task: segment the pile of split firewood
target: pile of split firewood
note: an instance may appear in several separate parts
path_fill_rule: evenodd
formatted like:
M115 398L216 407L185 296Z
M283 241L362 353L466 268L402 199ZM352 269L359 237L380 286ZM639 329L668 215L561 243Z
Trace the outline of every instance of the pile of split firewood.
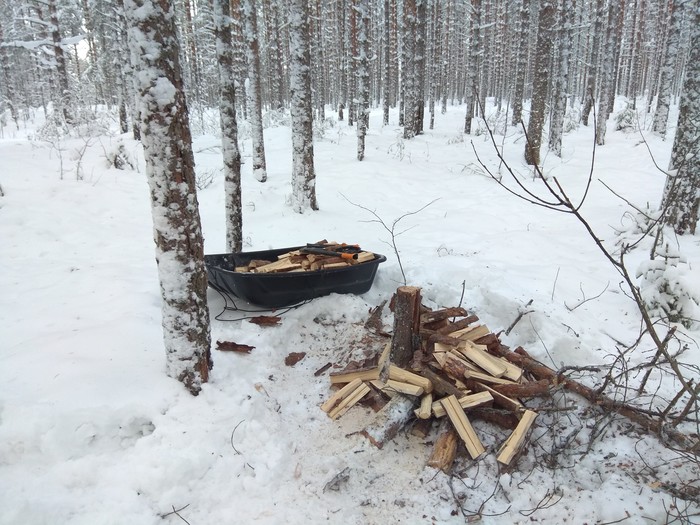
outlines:
M276 261L253 259L244 266L239 266L234 269L238 272L255 273L267 273L300 272L343 268L375 260L375 254L361 249L358 245L351 245L323 240L316 243L308 244L304 247L279 255Z
M359 402L375 408L377 414L375 422L360 432L379 448L394 437L405 424L414 419L413 433L426 438L434 421L447 419L452 423L444 427L435 443L428 465L445 470L453 463L457 451L458 439L462 440L470 456L475 459L485 453L485 449L469 418L480 418L510 429L497 453L498 463L509 466L522 448L538 414L526 408L518 398L530 390L549 386L530 380L520 367L499 355L500 343L497 336L461 307L430 311L421 305L420 289L406 286L398 289L392 303L395 318L392 339L381 353L363 363L352 362L342 370L330 374L331 385L340 387L320 408L335 420Z

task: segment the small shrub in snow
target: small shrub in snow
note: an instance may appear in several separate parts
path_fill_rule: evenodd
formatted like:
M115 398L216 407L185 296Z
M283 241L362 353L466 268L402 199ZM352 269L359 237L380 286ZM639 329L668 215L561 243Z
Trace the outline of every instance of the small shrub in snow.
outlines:
M667 244L661 253L657 253L657 258L642 263L636 273L640 283L640 292L651 315L664 319L670 322L680 323L688 329L692 324L693 311L700 305L700 293L692 288L691 271L687 262L679 253L671 250Z
M115 147L108 151L105 151L105 157L109 167L113 167L120 170L136 170L136 162L132 155L127 151L125 146L122 142L118 142Z
M579 109L575 108L569 107L565 114L563 125L563 133L569 133L578 129L580 123L581 117L581 113Z
M460 130L460 132L456 134L448 139L447 144L450 145L462 143L464 143L464 135Z
M262 120L264 128L271 128L278 127L282 126L291 127L291 117L289 112L284 109L280 109L276 110L270 110L263 114Z
M616 115L615 118L616 125L615 126L616 131L631 132L635 131L637 124L638 118L635 108L634 110L628 102L625 108Z
M313 128L313 134L314 138L320 140L325 138L327 133L331 130L335 128L337 124L336 119L332 117L328 117L323 119L314 119L312 124Z
M209 169L195 172L195 184L197 189L201 191L212 185L216 174L216 169Z

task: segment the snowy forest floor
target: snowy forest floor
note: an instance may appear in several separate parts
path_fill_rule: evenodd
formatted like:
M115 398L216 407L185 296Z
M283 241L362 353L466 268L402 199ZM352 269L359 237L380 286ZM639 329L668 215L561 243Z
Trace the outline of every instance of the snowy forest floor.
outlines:
M227 523L296 524L463 523L481 516L484 523L644 523L699 523L699 504L674 497L686 486L698 488L698 467L619 416L606 418L580 398L561 392L555 398L538 419L528 449L511 473L500 472L494 453L508 432L477 420L474 427L490 452L476 462L460 457L451 476L425 467L436 432L422 440L403 432L381 451L356 434L374 417L369 408L355 407L335 423L318 408L331 392L327 375L313 376L328 361L342 364L367 345L364 323L370 309L391 296L403 279L389 237L364 206L389 223L436 200L419 213L402 218L396 240L408 283L420 287L428 307L465 305L495 332L506 329L526 307L528 312L502 342L512 347L521 345L549 367L601 365L601 372L580 379L594 387L622 349L638 340L641 318L617 274L574 218L521 202L496 184L477 162L473 147L486 165L513 188L486 134L462 135L464 107L449 107L446 115L436 114L435 128L409 141L403 140L393 110L390 125L382 128L380 112L372 112L365 161L357 162L354 130L330 117L317 130L315 149L319 212L298 215L290 210L291 135L283 119L265 129L269 181L261 185L251 175L248 128L241 124L245 250L264 250L326 239L351 243L387 255L371 290L362 296L327 296L285 313L279 327L259 327L224 309L222 297L209 289L212 338L255 346L249 356L214 351L211 380L196 398L164 373L159 292L143 158L139 146L128 137L102 131L59 140L40 133L38 120L17 132L5 125L1 139L0 256L0 524L98 524ZM638 131L616 131L611 117L605 146L596 148L593 181L581 211L610 251L638 239L644 221L635 209L604 186L602 181L639 209L657 208L666 176L653 165L667 166L672 142ZM220 143L215 124L192 112L200 206L207 254L224 252L224 196ZM543 153L545 175L558 179L575 201L584 194L591 166L593 130L580 125L565 135L562 159ZM700 320L699 308L689 299L700 294L698 236L678 238L667 232L666 243L684 257L672 271L676 291L686 293L686 316ZM511 126L495 139L524 187L537 194L544 190L523 161L524 134ZM663 408L680 388L670 375L656 372L638 404ZM682 362L700 365L698 322L679 329L680 344L687 345ZM633 274L649 260L650 238L640 243L625 259ZM629 368L649 360L655 349L644 338L625 363ZM116 170L105 161L121 145L136 169ZM291 368L283 360L292 351L307 351L307 357ZM326 484L347 467L348 479L332 488ZM686 422L678 428L691 435L698 427ZM631 387L642 373L629 373Z

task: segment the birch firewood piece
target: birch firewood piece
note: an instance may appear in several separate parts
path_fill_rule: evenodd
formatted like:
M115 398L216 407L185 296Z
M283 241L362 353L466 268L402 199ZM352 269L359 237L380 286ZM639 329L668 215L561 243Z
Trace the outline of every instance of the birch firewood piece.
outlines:
M364 436L374 445L380 449L388 442L394 438L409 419L413 409L414 404L414 400L402 395L396 395L381 411L377 413L377 417L373 423L360 432Z

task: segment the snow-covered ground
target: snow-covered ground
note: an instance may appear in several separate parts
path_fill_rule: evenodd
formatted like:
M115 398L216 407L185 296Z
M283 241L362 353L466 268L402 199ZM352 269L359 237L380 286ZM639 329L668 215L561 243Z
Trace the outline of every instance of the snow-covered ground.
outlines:
M495 333L508 327L531 299L530 311L502 341L511 346L521 345L551 367L611 363L622 344L632 345L639 333L639 316L616 271L608 264L581 225L571 217L527 204L501 189L480 167L473 149L495 174L500 164L486 135L463 136L463 106L436 115L435 129L404 142L393 112L391 126L381 127L381 113L373 112L364 162L355 161L355 135L345 122L328 123L315 145L319 212L298 215L286 204L291 190L291 138L288 126L265 129L269 182L259 184L251 175L249 139L242 137L244 230L247 250L291 246L324 239L354 243L387 256L370 291L362 296L326 296L284 314L280 326L261 327L246 321L212 321L212 338L255 346L249 355L215 351L211 380L196 398L164 373L159 294L147 186L140 149L128 136L102 135L91 140L67 139L52 146L36 137L38 120L17 132L5 126L0 144L0 307L0 524L100 524L225 523L298 524L460 523L480 512L483 523L664 523L674 502L669 486L698 482L698 470L623 419L614 419L589 447L592 421L582 400L565 394L556 402L579 409L541 414L528 451L511 473L500 473L493 452L475 463L462 457L452 477L425 467L436 433L422 440L404 432L381 451L356 434L374 417L370 409L355 407L334 423L318 407L330 394L328 378L312 374L328 362L344 364L352 352L361 350L367 311L389 297L403 279L387 233L362 206L375 211L387 224L434 201L419 213L400 219L397 242L408 282L421 287L425 303L432 308L462 304L477 313ZM605 146L596 149L593 181L581 211L607 247L636 240L636 211L600 183L604 182L638 208L658 206L664 181L639 133L616 132L611 118ZM199 194L207 254L224 252L224 195L219 138L203 134L194 143L198 176L214 178ZM563 159L546 155L544 173L557 178L575 202L583 195L590 171L593 130L582 126L564 137ZM524 136L511 127L495 139L525 188L539 194L542 189L522 161ZM666 240L684 255L677 285L700 297L698 278L690 269L700 263L699 237ZM105 156L121 143L138 164L138 170L108 169ZM507 437L504 430L476 421L477 432L491 453ZM666 167L673 141L644 135L656 162ZM682 359L698 366L700 332L696 329L679 329L689 347ZM679 385L654 377L655 407L675 394ZM648 259L649 242L645 241L626 258L632 273ZM630 367L653 356L651 343L644 341L629 357ZM211 289L208 296L212 318L223 312L224 299ZM308 353L294 368L285 366L284 357L292 351ZM347 467L347 480L326 486ZM235 319L242 315L225 311L220 318ZM700 319L692 302L687 315ZM502 166L503 181L516 188Z

